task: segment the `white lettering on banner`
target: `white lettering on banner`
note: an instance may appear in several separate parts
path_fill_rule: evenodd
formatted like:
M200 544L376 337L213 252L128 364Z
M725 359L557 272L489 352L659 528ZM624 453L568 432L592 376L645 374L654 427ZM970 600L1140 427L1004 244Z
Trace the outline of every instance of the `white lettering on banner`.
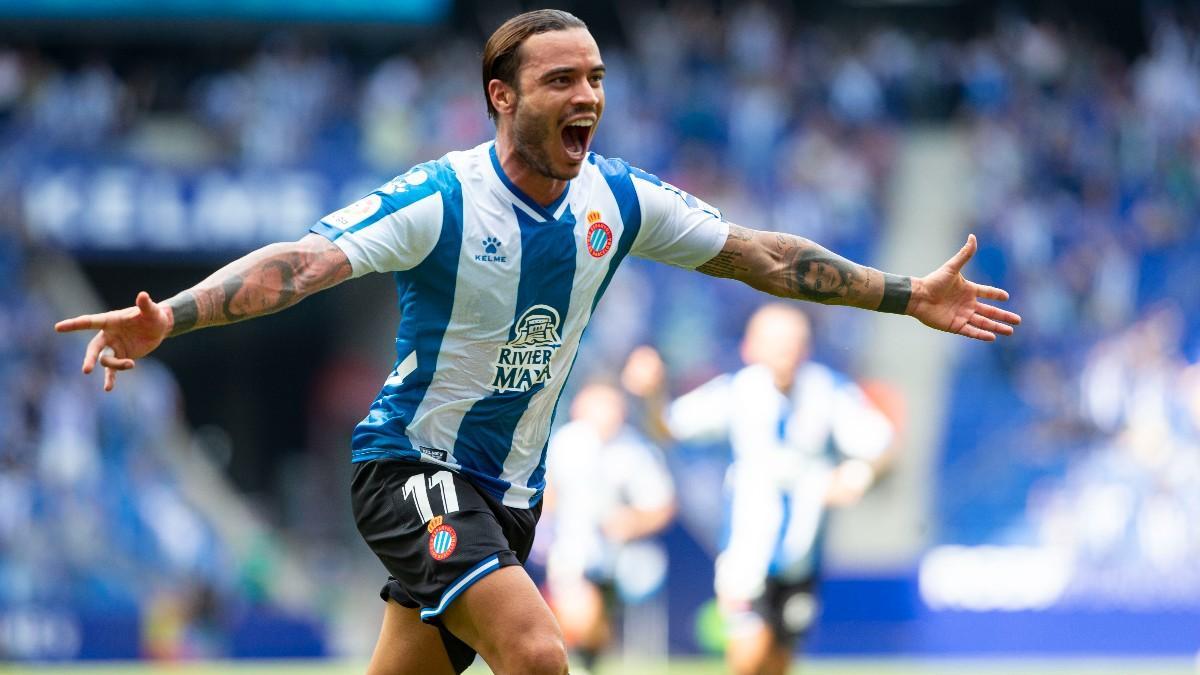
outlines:
M331 207L329 195L334 193L326 176L314 171L266 171L235 174L215 168L191 176L160 168L108 165L88 170L70 166L56 169L34 167L21 187L22 219L32 240L71 248L113 250L246 250L272 242L297 240L317 218ZM360 185L371 181L357 177L344 185L362 195Z

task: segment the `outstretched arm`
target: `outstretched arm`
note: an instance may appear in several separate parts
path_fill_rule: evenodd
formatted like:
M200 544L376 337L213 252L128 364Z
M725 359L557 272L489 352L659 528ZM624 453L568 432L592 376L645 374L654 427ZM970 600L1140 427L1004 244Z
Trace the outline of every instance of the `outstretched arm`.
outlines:
M724 249L697 270L711 276L737 279L757 289L777 296L910 315L932 328L985 341L994 341L997 334L1011 335L1020 318L1017 314L983 303L981 299L1004 301L1009 298L1005 290L971 282L961 275L961 269L977 250L976 238L971 234L962 249L938 269L924 277L911 277L889 274L850 261L805 238L787 234L757 231L732 224Z
M196 329L227 324L276 312L295 304L307 296L335 285L351 277L351 266L344 253L324 237L310 234L295 242L270 244L230 263L195 286L176 295L163 303L154 303L145 291L138 294L135 306L94 315L84 315L59 322L54 328L59 332L99 329L87 346L82 371L89 375L98 363L106 369L105 391L114 388L116 371L132 369L135 360L149 354L166 338Z

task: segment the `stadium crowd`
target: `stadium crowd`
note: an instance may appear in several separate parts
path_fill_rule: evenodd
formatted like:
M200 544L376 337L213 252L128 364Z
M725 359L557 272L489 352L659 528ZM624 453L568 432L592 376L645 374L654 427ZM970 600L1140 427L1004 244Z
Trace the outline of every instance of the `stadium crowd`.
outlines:
M964 47L964 123L968 125L974 167L973 218L984 245L977 262L989 277L1020 299L1026 321L1017 339L988 356L978 352L961 368L955 394L957 412L948 426L941 492L944 541L1038 545L1067 552L1078 574L1065 592L1076 601L1125 604L1194 603L1200 594L1193 562L1200 551L1200 504L1194 497L1200 481L1200 419L1197 415L1195 365L1200 358L1200 290L1192 279L1200 250L1200 57L1196 28L1163 15L1152 20L1148 52L1130 64L1101 43L1049 26L1010 25ZM977 388L977 357L995 360L988 368L1005 373L1005 386L990 390ZM1000 403L1005 412L986 418L967 412L980 403Z
M1200 43L1195 28L1163 16L1152 26L1148 51L1131 62L1086 33L1009 16L978 38L951 41L888 28L859 31L852 40L826 26L798 25L767 5L741 5L726 17L683 4L626 16L623 41L599 40L608 66L608 105L595 150L624 157L718 206L732 221L809 236L851 257L871 264L897 142L911 126L931 120L964 128L972 150L972 223L984 246L975 263L989 282L1009 288L1026 320L1016 340L985 355L978 352L958 371L939 480L939 539L958 542L1037 542L1072 549L1101 575L1132 576L1134 567L1178 573L1200 553L1200 286L1191 279L1200 246ZM30 250L54 243L21 226L35 209L26 191L29 166L122 163L185 173L214 165L236 171L307 170L340 178L369 170L380 182L416 161L489 138L491 129L478 93L476 44L452 32L437 36L439 50L398 52L383 59L289 35L272 35L246 56L208 54L207 65L131 61L115 53L0 47L0 386L0 592L0 605L116 603L149 612L157 590L196 580L226 593L246 596L236 562L155 452L178 419L178 393L168 374L146 366L141 385L109 398L77 373L77 344L47 337L56 310L22 274ZM736 367L738 332L761 299L744 288L635 262L616 280L588 337L592 363L618 363L636 343L658 344L683 389ZM817 356L852 373L859 314L814 308ZM1003 414L987 419L967 412L984 403L1005 403ZM1003 375L996 389L980 389L980 368ZM1194 564L1186 581L1200 595Z

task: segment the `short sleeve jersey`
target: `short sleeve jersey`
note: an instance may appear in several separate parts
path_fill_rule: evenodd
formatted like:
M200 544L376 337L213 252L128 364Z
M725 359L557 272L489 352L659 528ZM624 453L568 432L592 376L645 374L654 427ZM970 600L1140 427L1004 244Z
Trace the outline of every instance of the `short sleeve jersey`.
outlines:
M391 457L437 464L460 472L509 506L527 508L538 501L545 484L545 458L554 412L592 312L622 261L630 254L690 269L709 261L725 244L729 228L717 210L623 161L591 154L557 202L543 207L506 178L491 142L417 166L356 202L323 218L310 230L329 239L348 255L355 277L371 272L394 272L401 311L395 367L352 439L352 462Z
M892 441L892 425L853 381L823 365L809 361L797 370L791 392L785 395L778 390L768 369L760 365L747 366L733 375L722 375L674 401L668 411L667 422L673 435L684 440L728 438L736 461L760 461L768 455L831 459L841 456L872 460L880 456Z

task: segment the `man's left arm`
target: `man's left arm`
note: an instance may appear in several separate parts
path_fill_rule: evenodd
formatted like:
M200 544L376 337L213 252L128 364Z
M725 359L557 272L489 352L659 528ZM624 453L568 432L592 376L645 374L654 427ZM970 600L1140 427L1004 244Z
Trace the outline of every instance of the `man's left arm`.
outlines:
M977 250L976 238L971 234L961 250L936 270L923 277L911 277L891 274L850 261L805 238L787 234L752 230L730 223L728 237L722 251L695 269L711 276L735 279L775 296L913 316L929 327L985 341L994 341L997 334L1010 335L1022 319L1016 314L982 302L986 300L1005 301L1009 294L1002 289L974 283L962 276L961 269Z

